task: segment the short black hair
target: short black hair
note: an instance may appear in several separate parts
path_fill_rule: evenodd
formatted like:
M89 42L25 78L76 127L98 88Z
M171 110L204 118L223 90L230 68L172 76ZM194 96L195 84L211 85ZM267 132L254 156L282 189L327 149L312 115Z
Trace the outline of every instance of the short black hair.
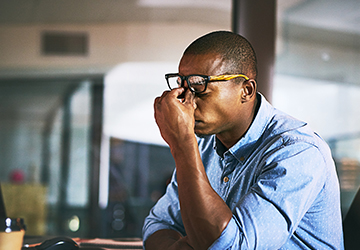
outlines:
M252 46L248 40L242 36L238 34L228 31L214 31L198 38L189 45L184 52L184 54L205 54L212 53L220 55L227 63L230 71L229 73L242 73L247 75L251 78L256 79L257 77L257 61L255 52Z

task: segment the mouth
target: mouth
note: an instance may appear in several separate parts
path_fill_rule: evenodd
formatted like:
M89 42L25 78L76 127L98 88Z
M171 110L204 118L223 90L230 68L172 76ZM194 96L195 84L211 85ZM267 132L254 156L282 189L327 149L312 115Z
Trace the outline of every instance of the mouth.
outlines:
M194 133L199 137L200 137L204 136L203 129L204 129L203 125L204 125L203 121L199 120L195 120Z
M201 130L204 124L203 121L199 120L195 120L194 128L195 132L199 130L200 128Z

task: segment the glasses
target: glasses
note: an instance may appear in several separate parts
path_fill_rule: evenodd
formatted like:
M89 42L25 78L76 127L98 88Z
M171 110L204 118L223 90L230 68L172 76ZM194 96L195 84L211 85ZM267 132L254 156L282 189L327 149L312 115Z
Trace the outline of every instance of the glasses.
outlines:
M214 76L198 75L194 75L182 76L177 73L168 73L170 74L165 74L165 78L170 89L171 90L175 88L182 87L184 86L184 82L186 81L189 88L191 92L198 94L203 92L206 91L208 83L214 81L227 81L236 78L241 77L245 79L246 81L250 79L246 75L242 74L236 74L224 75Z

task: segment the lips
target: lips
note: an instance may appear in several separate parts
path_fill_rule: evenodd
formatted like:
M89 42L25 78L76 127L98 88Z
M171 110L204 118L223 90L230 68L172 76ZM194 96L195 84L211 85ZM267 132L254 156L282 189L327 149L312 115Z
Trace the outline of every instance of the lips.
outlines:
M199 120L195 120L195 122L194 126L199 128L199 125L200 127L202 123L203 125L203 122Z
M204 122L201 120L195 119L195 124L198 124Z

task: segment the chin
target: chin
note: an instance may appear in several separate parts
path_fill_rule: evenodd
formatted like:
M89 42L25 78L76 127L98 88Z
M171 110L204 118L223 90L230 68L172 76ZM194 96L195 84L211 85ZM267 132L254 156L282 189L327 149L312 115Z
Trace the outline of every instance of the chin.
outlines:
M210 132L209 133L208 129L206 129L204 125L205 125L204 123L200 122L195 122L194 134L195 132L196 136L200 137L204 137L214 134Z
M207 133L204 131L200 131L195 129L195 131L194 132L196 136L201 138L204 137L211 135L213 134L211 133Z
M200 138L203 138L207 136L207 135L202 134L195 132L195 135Z

